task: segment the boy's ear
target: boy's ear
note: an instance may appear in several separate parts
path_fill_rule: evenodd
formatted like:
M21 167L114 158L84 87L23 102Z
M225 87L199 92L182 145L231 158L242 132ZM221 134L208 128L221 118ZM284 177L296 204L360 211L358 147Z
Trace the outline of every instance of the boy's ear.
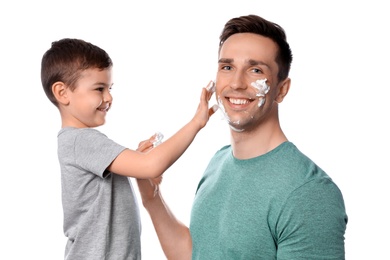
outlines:
M55 97L59 104L66 105L70 104L69 103L67 92L69 91L68 87L62 82L55 82L52 86L52 91Z
M287 94L290 88L291 80L289 77L282 82L277 95L275 99L275 100L277 103L281 103L282 102L284 98Z

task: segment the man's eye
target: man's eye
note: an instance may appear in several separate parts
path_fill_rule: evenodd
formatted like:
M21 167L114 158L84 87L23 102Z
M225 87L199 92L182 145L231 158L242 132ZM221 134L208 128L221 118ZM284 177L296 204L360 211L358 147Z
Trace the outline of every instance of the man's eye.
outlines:
M260 73L263 71L259 70L261 69L255 68L251 70L256 73Z
M231 70L231 66L224 66L223 65L222 70Z

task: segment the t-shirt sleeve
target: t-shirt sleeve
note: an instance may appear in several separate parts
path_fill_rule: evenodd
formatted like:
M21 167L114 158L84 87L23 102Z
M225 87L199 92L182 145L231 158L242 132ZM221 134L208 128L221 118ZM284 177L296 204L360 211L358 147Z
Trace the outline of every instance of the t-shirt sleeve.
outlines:
M118 144L99 131L93 130L89 131L84 131L76 138L75 143L75 159L78 165L86 170L95 174L101 177L107 177L108 175L106 171L107 167L112 163L112 161L126 148Z
M347 220L343 198L341 193L337 186L328 177L312 180L295 190L288 199L281 213L277 226L277 242L278 246L277 255L277 260L288 259L335 259L339 260L345 258L344 240L344 236L346 228Z

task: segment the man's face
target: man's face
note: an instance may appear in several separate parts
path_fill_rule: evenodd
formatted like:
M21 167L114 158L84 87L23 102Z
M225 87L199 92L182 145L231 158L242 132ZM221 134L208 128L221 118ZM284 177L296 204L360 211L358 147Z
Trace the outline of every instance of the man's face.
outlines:
M232 129L238 132L253 129L267 118L273 105L275 97L277 93L277 80L278 66L275 59L278 49L277 45L270 39L262 36L250 33L239 33L231 36L226 40L220 49L216 82L216 97L220 107Z

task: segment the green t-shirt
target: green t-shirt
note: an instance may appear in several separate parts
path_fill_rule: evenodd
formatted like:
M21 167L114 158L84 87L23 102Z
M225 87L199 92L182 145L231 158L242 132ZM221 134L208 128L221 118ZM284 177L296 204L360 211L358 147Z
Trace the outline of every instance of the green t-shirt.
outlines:
M273 150L261 156L245 160L239 160L234 157L230 146L226 146L217 152L210 162L198 186L191 214L190 229L193 242L193 259L209 260L268 259L288 260L301 259L345 259L344 241L347 219L342 193L328 175L312 161L298 150L292 142L285 142Z

